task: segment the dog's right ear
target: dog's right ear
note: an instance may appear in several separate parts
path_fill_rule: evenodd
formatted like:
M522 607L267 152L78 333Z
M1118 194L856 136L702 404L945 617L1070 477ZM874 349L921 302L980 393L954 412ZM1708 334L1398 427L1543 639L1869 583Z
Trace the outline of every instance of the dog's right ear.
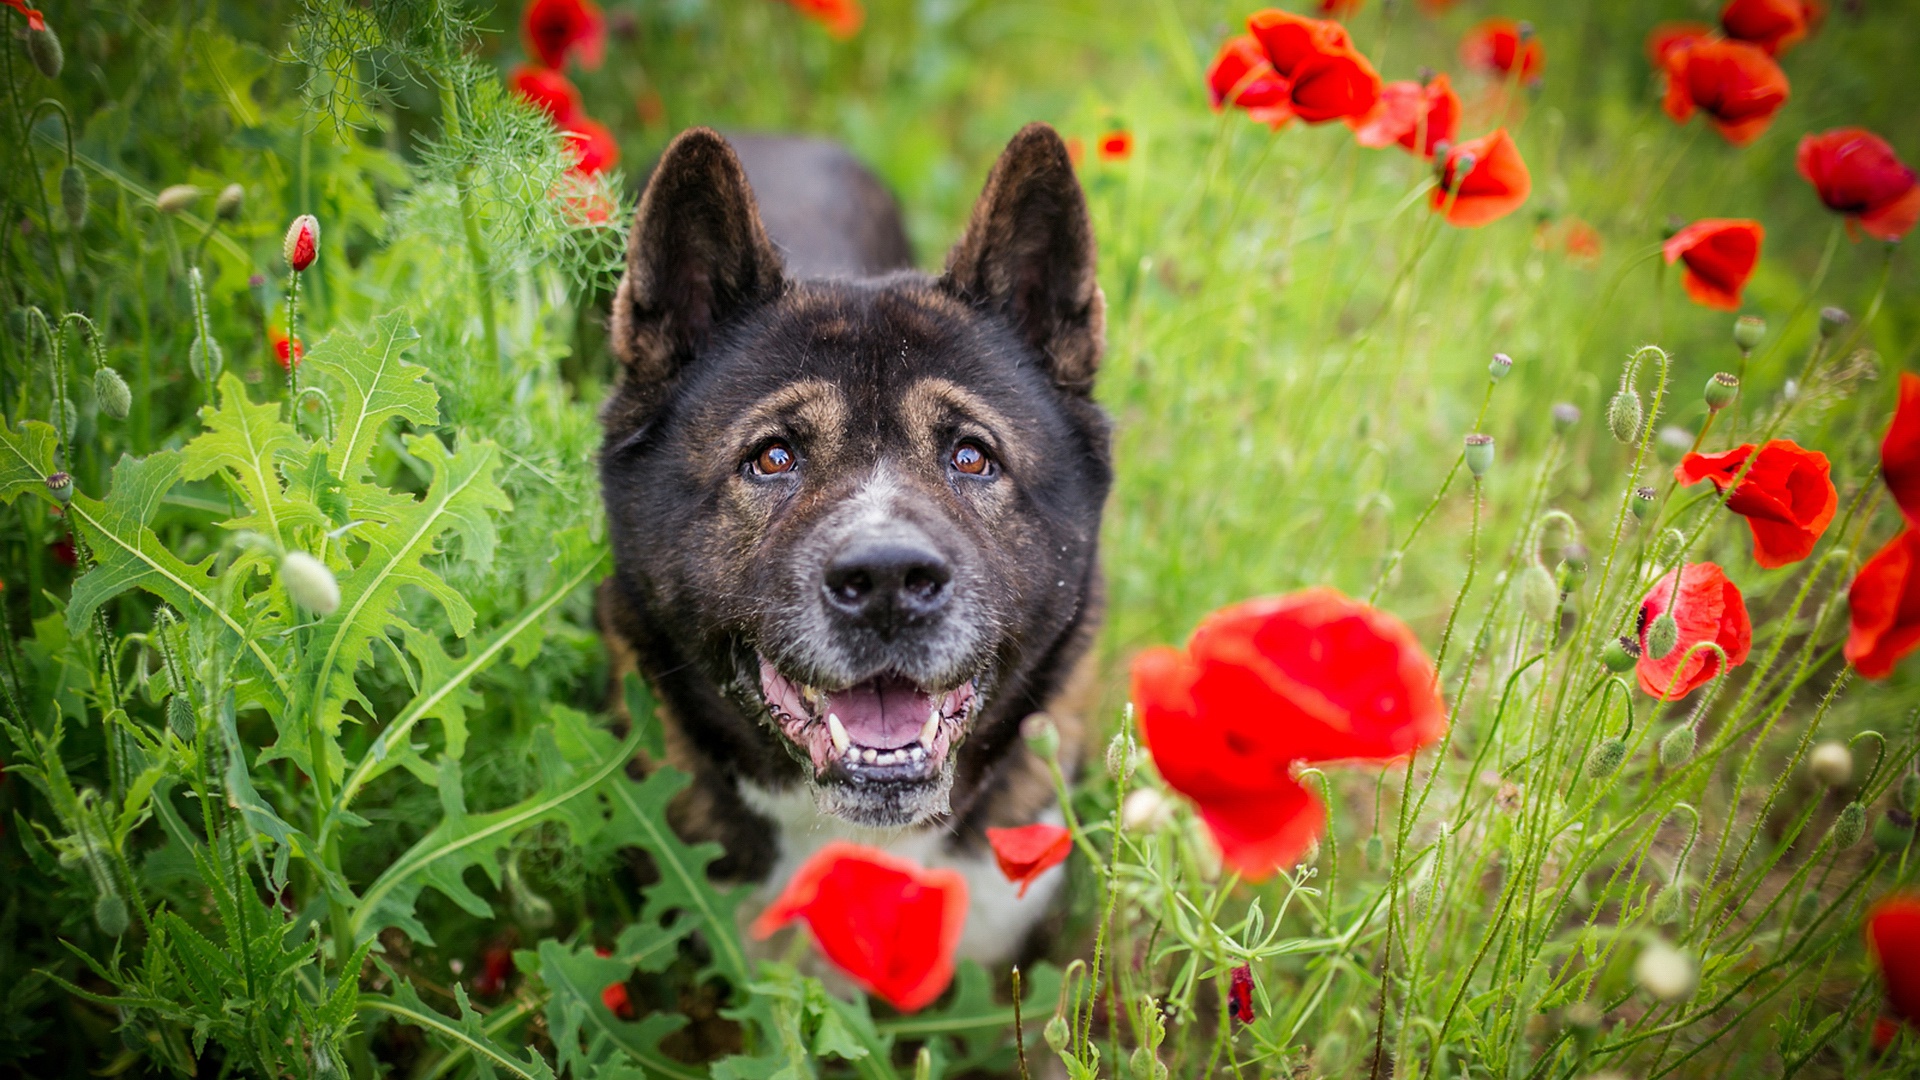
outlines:
M679 135L663 153L642 196L628 245L626 267L611 309L610 344L634 381L657 382L668 378L705 345L714 329L732 318L778 296L784 285L781 260L762 226L743 166L723 138L708 128L692 128Z

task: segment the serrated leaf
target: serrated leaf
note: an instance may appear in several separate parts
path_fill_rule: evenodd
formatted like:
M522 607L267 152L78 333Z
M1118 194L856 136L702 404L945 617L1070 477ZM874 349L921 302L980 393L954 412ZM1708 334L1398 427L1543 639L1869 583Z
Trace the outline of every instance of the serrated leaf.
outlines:
M423 426L437 424L439 394L426 379L427 369L404 361L404 354L420 337L404 310L377 317L372 331L364 336L334 333L313 347L301 369L328 394L334 417L334 434L329 451L335 473L346 481L355 516L380 516L392 493L364 481L368 461L387 423L398 418Z
M223 523L228 530L248 530L270 537L284 546L291 544L298 528L326 529L327 519L311 501L290 498L280 472L280 461L305 455L306 445L291 425L280 418L281 406L274 403L255 405L248 400L244 383L230 371L218 380L218 404L203 407L199 414L205 429L182 449L181 479L196 480L219 473L224 475L248 505L251 512Z
M44 478L53 471L58 435L52 425L37 421L24 421L14 429L0 428L0 506L9 504L22 493L37 490L45 493Z
M390 1015L424 1031L435 1044L464 1050L480 1077L491 1078L503 1073L525 1080L554 1080L554 1070L537 1052L529 1048L522 1059L497 1043L485 1032L480 1014L474 1011L463 987L457 982L454 987L460 1016L451 1018L427 1006L408 982L398 977L384 962L376 961L394 985L391 995L361 994L358 999L358 1007Z
M539 949L540 975L551 994L546 1011L549 1030L561 1068L575 1076L594 1075L597 1070L624 1060L640 1066L647 1075L680 1080L702 1080L707 1074L703 1067L682 1063L660 1052L659 1041L685 1025L685 1016L655 1012L636 1022L622 1021L607 1008L601 996L607 986L625 981L634 972L634 964L619 957L599 957L589 945L571 949L552 939L541 942Z

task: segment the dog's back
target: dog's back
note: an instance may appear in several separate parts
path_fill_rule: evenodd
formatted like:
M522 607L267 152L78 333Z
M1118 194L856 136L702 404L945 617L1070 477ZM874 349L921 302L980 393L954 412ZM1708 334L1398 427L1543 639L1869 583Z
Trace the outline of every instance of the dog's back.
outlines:
M883 182L839 144L816 138L785 136L729 134L728 138L748 177L763 223L788 272L799 278L854 278L871 277L913 267L913 255L896 200Z

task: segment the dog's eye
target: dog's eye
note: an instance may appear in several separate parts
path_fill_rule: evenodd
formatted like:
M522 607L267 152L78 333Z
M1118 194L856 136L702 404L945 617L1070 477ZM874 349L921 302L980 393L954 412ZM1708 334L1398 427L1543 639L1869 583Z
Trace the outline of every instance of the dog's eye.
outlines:
M973 439L966 439L957 444L952 453L951 464L957 471L976 476L991 476L994 470L994 463L981 444Z
M779 475L790 472L797 465L797 457L787 443L774 439L763 446L751 466L756 475L767 476Z

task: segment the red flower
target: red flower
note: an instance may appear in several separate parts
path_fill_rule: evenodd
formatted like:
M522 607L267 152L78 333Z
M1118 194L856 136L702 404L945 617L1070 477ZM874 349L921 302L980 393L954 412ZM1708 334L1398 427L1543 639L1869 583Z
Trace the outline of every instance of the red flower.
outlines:
M1912 894L1893 894L1879 900L1868 913L1867 940L1881 971L1892 1012L1910 1024L1920 1026L1920 897Z
M1066 860L1072 848L1071 834L1066 828L1043 823L1038 823L1018 828L987 828L985 832L1001 871L1008 881L1019 884L1018 897L1024 897L1029 887L1041 874Z
M1230 1011L1237 1020L1244 1024L1252 1023L1255 1018L1252 999L1253 983L1250 965L1243 964L1233 968L1230 976L1229 997Z
M1279 127L1292 117L1288 102L1290 91L1287 81L1275 72L1259 42L1250 35L1239 35L1224 42L1207 74L1212 107L1217 111L1229 104L1244 108L1252 119Z
M1530 83L1538 79L1545 66L1544 50L1538 39L1529 32L1523 44L1520 23L1508 18L1493 18L1482 22L1467 33L1461 43L1460 54L1464 62L1471 68L1503 77L1514 74L1517 65L1519 78L1524 82Z
M1597 230L1581 219L1574 218L1567 221L1564 228L1562 242L1565 253L1570 260L1588 265L1598 262L1602 255L1604 246L1603 238Z
M1317 588L1283 597L1252 600L1217 611L1202 621L1184 651L1161 647L1142 652L1132 665L1133 698L1140 709L1142 733L1164 780L1193 801L1230 865L1255 878L1293 862L1316 839L1325 810L1292 775L1296 762L1393 758L1437 740L1446 723L1431 663L1408 628L1394 617L1328 589Z
M1861 675L1871 679L1886 678L1900 659L1920 644L1920 550L1920 533L1908 526L1863 564L1849 588L1850 632L1843 653Z
M1671 611L1679 630L1676 644L1666 656L1655 660L1646 650L1646 634L1656 618L1668 611L1673 595L1675 571L1670 571L1649 589L1641 604L1638 635L1643 654L1636 667L1639 686L1645 693L1663 700L1678 700L1712 679L1720 670L1720 656L1703 648L1688 657L1689 649L1700 642L1714 642L1726 652L1729 667L1740 666L1751 648L1752 628L1742 595L1716 563L1689 563L1680 574L1677 603Z
M618 164L620 148L611 133L606 127L593 120L581 117L562 132L563 139L573 158L570 168L572 172L587 176L595 175Z
M621 1020L632 1021L635 1016L635 1011L630 999L627 987L624 982L615 982L604 987L601 993L601 1001L606 1008Z
M1756 265L1765 230L1760 223L1749 219L1702 219L1687 226L1666 241L1663 250L1668 264L1680 261L1684 264L1683 285L1690 298L1701 305L1724 310L1737 310L1741 302L1741 292Z
M1338 119L1362 118L1373 108L1380 92L1380 79L1368 61L1352 45L1344 27L1333 21L1311 19L1272 9L1257 13L1249 19L1249 30L1266 51L1268 62L1288 86L1287 105L1292 113L1308 123L1322 123Z
M471 985L474 992L483 996L494 996L505 990L513 970L511 951L506 945L495 944L485 949L482 955L481 970L473 977Z
M1125 130L1115 130L1109 132L1101 138L1098 144L1098 154L1102 161L1115 163L1127 160L1131 155L1134 141L1131 133Z
M1335 53L1352 48L1346 29L1337 22L1309 18L1277 9L1263 9L1248 19L1249 31L1263 49L1270 64L1282 79L1292 80L1296 67L1313 55Z
M1920 376L1903 372L1899 378L1898 401L1894 418L1883 441L1881 451L1881 473L1896 503L1910 525L1920 525Z
M1746 518L1753 536L1755 561L1765 569L1785 566L1808 557L1837 510L1837 491L1830 477L1830 464L1824 454L1802 448L1790 440L1768 441L1726 504L1729 510ZM1746 444L1712 456L1689 452L1675 469L1675 477L1684 486L1710 479L1718 490L1725 492L1755 448Z
M569 173L561 178L548 195L559 204L564 219L570 224L578 226L591 226L606 225L611 219L616 206L612 197L589 177L578 173Z
M756 919L751 930L761 939L797 918L806 921L821 952L859 983L902 1011L918 1010L939 997L953 977L954 955L967 915L967 886L958 872L941 869L930 870L871 848L840 841L827 844L795 872L783 891Z
M1646 53L1657 69L1665 70L1668 55L1673 49L1712 37L1714 28L1704 23L1689 21L1671 21L1658 24L1648 35L1645 44Z
M557 126L564 128L585 117L580 94L576 87L559 71L549 68L522 64L513 69L508 80L511 91L520 98L549 115Z
M789 0L797 11L823 25L831 37L846 39L858 32L864 22L865 12L859 0Z
M297 273L305 271L316 260L319 228L318 220L312 214L301 214L293 220L283 238L283 256L292 271Z
M1364 0L1319 0L1318 8L1322 15L1330 18L1343 19L1357 13L1363 5Z
M0 0L8 6L13 8L24 17L29 31L45 31L47 27L42 12L26 5L25 0Z
M1790 90L1788 80L1773 58L1757 46L1741 41L1704 39L1672 45L1666 52L1667 89L1664 102L1667 113L1677 123L1686 123L1696 108L1706 113L1722 136L1732 145L1743 146L1757 138L1770 124L1775 113L1786 103Z
M284 371L289 371L300 363L304 353L304 345L297 339L290 339L285 335L277 332L273 335L272 342L277 361Z
M1505 129L1501 128L1485 136L1454 145L1448 151L1440 168L1441 181L1431 192L1430 201L1433 210L1445 212L1448 223L1462 227L1478 227L1495 221L1516 209L1526 201L1531 189L1530 175L1522 158ZM1464 176L1458 174L1467 157L1472 160Z
M563 68L570 55L577 54L583 65L590 70L599 68L603 58L606 38L606 23L599 8L590 0L531 0L523 11L522 24L523 38L528 50L548 68Z
M1824 204L1876 239L1898 241L1920 221L1920 183L1913 169L1904 164L1885 141L1862 128L1842 128L1803 137L1798 149L1797 162L1799 173L1814 186Z
M1425 86L1413 81L1394 82L1383 87L1375 107L1366 117L1353 122L1357 140L1361 145L1376 148L1396 144L1431 159L1439 142L1451 142L1456 131L1462 105L1446 74L1437 75Z
M1721 25L1727 37L1751 43L1775 55L1807 36L1814 14L1806 0L1731 0L1721 12Z
M56 561L67 567L72 568L77 566L77 551L70 537L63 537L47 545L47 550Z

